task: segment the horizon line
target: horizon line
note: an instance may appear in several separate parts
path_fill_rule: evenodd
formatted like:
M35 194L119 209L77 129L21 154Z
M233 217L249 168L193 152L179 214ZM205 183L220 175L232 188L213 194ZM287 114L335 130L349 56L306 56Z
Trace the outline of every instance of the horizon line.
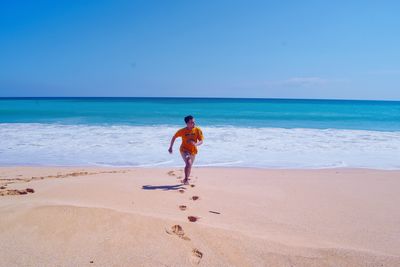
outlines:
M230 99L235 100L235 99L258 100L295 100L318 101L365 101L396 102L400 102L400 100L376 99L351 99L329 98L275 98L253 97L197 97L175 96L162 96L158 97L150 96L10 96L8 97L4 96L0 96L0 99L73 99L84 98L88 99L91 98L104 99L108 98L121 99L134 99L132 98L141 99L225 99L229 100Z

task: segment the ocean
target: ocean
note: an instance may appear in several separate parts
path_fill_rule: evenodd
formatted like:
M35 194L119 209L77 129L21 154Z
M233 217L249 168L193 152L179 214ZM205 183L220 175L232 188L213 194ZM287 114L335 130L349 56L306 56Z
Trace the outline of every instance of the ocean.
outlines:
M265 168L332 168L336 167L390 169L400 169L400 101L314 100L198 98L0 98L0 166L93 166L172 167L183 166L179 153L179 139L175 144L172 156L167 151L171 137L180 128L185 127L183 117L190 114L194 116L197 124L203 131L205 142L199 149L199 153L196 159L196 166L252 167Z

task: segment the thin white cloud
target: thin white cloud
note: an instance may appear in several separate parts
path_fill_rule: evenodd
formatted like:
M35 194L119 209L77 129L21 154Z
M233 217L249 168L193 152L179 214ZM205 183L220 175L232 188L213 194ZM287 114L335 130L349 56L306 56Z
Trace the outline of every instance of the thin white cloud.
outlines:
M329 80L318 77L292 77L287 79L281 80L272 80L261 83L259 84L262 86L277 86L282 87L280 86L289 87L309 87L320 86L325 85L330 82Z
M249 88L257 89L255 88L261 89L266 88L270 89L287 88L321 88L328 85L335 83L342 83L347 80L333 79L327 79L319 77L313 76L300 76L298 77L293 77L285 79L277 80L255 81L253 82L241 83L231 86L232 88L251 89Z
M366 74L377 75L400 75L400 69L383 69L381 70L376 70L370 71Z
M277 83L283 85L298 86L310 86L323 85L328 83L328 80L318 77L293 77L279 82Z

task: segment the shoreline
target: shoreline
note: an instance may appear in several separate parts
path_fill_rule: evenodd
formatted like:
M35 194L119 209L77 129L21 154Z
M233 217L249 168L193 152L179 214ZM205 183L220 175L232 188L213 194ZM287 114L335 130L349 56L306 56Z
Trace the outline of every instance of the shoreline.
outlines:
M291 266L392 266L400 264L400 212L396 204L400 202L400 170L389 170L336 168L330 169L267 169L224 167L195 167L192 172L192 183L194 187L181 185L182 168L154 167L127 168L115 167L24 167L0 167L0 185L7 183L5 190L19 190L34 189L33 193L0 196L0 238L5 241L0 245L0 256L5 264L55 266L85 265L93 261L98 265L157 265L252 266L256 265ZM175 225L179 225L184 233L173 231L179 228L170 229ZM197 221L189 222L188 216L194 216ZM187 206L181 211L180 206Z
M400 168L398 169L373 168L371 167L329 167L301 168L279 167L261 167L229 166L197 166L195 163L193 167L195 169L234 169L253 170L276 171L282 170L283 171L313 171L336 170L358 170L379 171L400 172ZM163 169L167 170L174 169L183 169L184 167L182 162L181 166L157 166L159 165L151 166L124 166L90 165L0 165L0 170L10 168L28 168L37 169L41 168L54 169L74 169L78 168L91 169L139 169L137 170Z

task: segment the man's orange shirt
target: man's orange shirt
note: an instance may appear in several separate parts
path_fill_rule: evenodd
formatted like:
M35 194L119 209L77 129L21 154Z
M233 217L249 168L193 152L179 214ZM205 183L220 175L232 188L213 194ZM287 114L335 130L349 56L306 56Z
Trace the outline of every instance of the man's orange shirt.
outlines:
M197 127L195 127L191 130L190 130L185 127L177 131L175 135L174 134L174 138L181 137L182 137L182 143L180 147L180 151L183 152L188 152L192 154L197 154L197 147L190 142L190 141L194 141L195 142L203 140L203 135L201 129Z

